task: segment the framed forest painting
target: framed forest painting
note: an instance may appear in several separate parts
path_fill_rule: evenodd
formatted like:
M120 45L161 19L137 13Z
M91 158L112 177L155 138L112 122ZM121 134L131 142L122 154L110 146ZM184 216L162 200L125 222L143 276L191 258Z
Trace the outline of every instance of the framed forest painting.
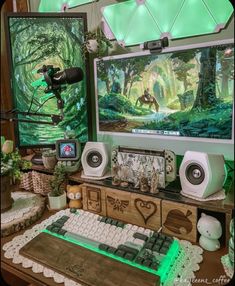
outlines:
M84 35L87 29L86 14L81 13L12 13L6 15L6 22L8 46L9 50L9 60L11 64L11 87L14 111L17 115L16 127L17 137L19 147L44 147L54 145L56 140L63 138L65 130L74 130L77 139L81 142L87 142L89 135L89 128L87 104L89 100L89 95L86 76L88 73L87 69L88 65L82 53L82 48L84 41ZM71 84L67 84L62 87L61 96L64 102L63 115L63 119L57 124L44 124L52 121L50 115L59 113L57 104L57 100L53 94L44 92L47 86L43 75L38 71L45 65L60 69L60 71L74 67L78 67L82 69L84 76L82 81Z

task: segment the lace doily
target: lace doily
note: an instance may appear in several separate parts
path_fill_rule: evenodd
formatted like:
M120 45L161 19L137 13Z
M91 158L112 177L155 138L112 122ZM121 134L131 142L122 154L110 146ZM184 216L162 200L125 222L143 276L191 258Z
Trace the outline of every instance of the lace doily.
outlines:
M234 268L231 263L229 257L228 253L227 255L221 257L221 262L223 265L226 275L230 278L232 278L234 273Z
M167 278L166 282L161 285L166 286L179 286L183 285L184 286L188 286L192 285L191 282L195 277L195 276L194 272L198 271L200 268L199 264L203 261L203 249L200 247L196 245L192 245L192 243L188 241L184 240L179 240L176 238L179 241L180 245L180 250L177 258L172 265L168 274L167 273Z
M221 200L225 199L226 195L225 194L225 190L223 189L211 195L206 198L201 198L195 197L191 195L187 194L182 191L180 193L184 196L189 198L192 199L199 201L206 201Z
M11 241L3 245L3 250L5 251L4 256L9 259L12 259L13 263L18 264L22 264L22 267L27 268L32 268L33 273L42 273L45 277L53 279L56 283L64 283L65 286L82 286L82 285L48 268L20 255L19 250L31 240L38 235L40 231L44 229L53 222L58 219L64 215L69 215L71 210L67 209L58 212L54 215L40 223L36 225L31 229L24 232L24 234L16 237ZM200 268L198 264L202 262L203 258L202 255L203 251L201 247L191 244L190 242L181 240L179 242L181 246L181 249L177 258L169 271L167 281L161 285L166 286L191 285L190 280L194 278L195 276L194 272L199 270Z
M4 224L20 218L25 214L31 211L32 207L33 209L39 200L38 196L34 194L26 192L12 192L11 195L14 201L14 202L11 209L1 214L1 223Z

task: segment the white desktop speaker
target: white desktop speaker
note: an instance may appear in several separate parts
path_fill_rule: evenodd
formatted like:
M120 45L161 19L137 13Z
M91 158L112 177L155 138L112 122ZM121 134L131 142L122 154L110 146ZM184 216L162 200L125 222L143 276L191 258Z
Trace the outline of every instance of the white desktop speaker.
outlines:
M225 164L223 155L209 154L201 152L187 151L185 154L179 170L180 179L182 188L182 192L189 195L200 198L205 198L222 189L225 177L224 162Z
M109 155L108 147L105 143L99 142L87 142L85 146L81 157L81 161L83 169L83 172L82 177L100 177L104 176L107 171L108 161L109 163L109 158L108 153Z

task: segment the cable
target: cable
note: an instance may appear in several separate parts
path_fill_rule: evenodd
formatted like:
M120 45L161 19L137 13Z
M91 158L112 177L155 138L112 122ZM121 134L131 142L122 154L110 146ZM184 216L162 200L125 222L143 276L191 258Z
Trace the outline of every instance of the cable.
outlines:
M45 100L38 108L34 113L35 113L35 116L36 114L45 103L49 100L55 97L55 95Z
M35 88L33 94L30 104L29 108L27 112L28 114L30 111L34 100L34 96L35 96L37 91L39 87L39 86Z

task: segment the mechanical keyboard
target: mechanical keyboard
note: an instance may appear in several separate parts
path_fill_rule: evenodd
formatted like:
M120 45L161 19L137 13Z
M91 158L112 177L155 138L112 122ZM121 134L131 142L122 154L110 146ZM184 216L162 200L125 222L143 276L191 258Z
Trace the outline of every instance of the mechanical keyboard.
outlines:
M44 230L42 231L60 238L111 258L159 276L162 283L166 280L169 269L173 264L179 252L179 242L172 237L145 228L130 224L126 224L120 221L106 217L102 217L96 214L81 210L79 210L74 213L70 213L61 217L55 221Z

